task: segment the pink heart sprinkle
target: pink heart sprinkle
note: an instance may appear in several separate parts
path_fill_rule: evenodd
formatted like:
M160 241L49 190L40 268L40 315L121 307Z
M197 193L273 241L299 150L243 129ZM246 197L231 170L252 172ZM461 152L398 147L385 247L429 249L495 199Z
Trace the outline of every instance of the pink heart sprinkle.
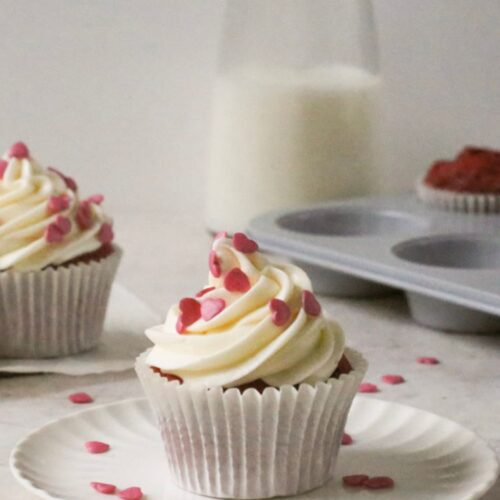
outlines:
M100 493L107 494L114 494L116 490L116 486L112 484L97 482L91 482L90 484L93 489Z
M112 242L114 238L114 233L111 225L107 223L103 223L97 235L97 239L103 244L107 244Z
M79 227L83 230L90 228L92 225L93 215L91 207L88 202L84 201L79 204L76 215L76 220Z
M203 296L211 291L215 290L215 287L211 286L213 287L207 287L198 292L198 293L194 296L198 298L203 297Z
M214 241L218 240L219 239L227 238L228 235L226 231L219 231L221 232L217 232L214 237Z
M60 215L58 215L53 223L57 226L62 234L65 235L69 233L71 229L71 224L72 226L70 219L64 216Z
M291 310L287 303L280 299L274 298L269 302L269 306L272 314L272 319L273 323L277 326L282 326L287 323L290 318L291 314Z
M361 393L375 393L379 391L377 385L370 383L366 382L359 384L358 392Z
M206 321L210 320L224 310L226 306L226 304L224 300L220 298L209 298L204 300L201 304L201 317Z
M394 485L394 480L387 476L378 476L376 477L372 477L364 481L363 486L369 489L377 489L392 488Z
M305 289L302 294L302 305L306 313L311 316L319 316L321 312L321 306L312 292Z
M29 158L30 154L29 153L28 147L22 142L18 142L14 144L13 144L9 150L7 154L7 156L11 158L14 157L20 159L22 159Z
M256 241L250 239L246 234L242 233L234 233L233 240L233 245L235 249L239 252L246 253L252 253L256 252L259 248Z
M89 203L93 203L99 205L104 201L104 196L101 194L94 194L87 198L85 201Z
M430 365L435 365L440 363L440 362L437 358L433 357L419 357L418 359L417 357L417 362L421 364Z
M142 490L138 487L130 487L118 493L118 497L123 500L138 500L142 499L143 495Z
M2 159L0 159L0 180L3 179L4 173L8 166L8 162Z
M355 474L357 475L352 475L344 476L342 479L344 485L350 487L359 487L363 486L365 482L369 479L369 476L364 474Z
M211 250L209 254L209 268L212 275L216 278L220 277L221 275L221 268L219 259L215 250Z
M89 441L85 443L85 446L88 452L92 454L99 454L107 452L110 448L109 444L107 444L103 442L97 441Z
M93 402L93 398L88 394L84 392L77 392L79 393L74 393L68 396L68 398L72 403L77 404L86 404L91 403Z
M57 169L53 167L48 167L48 170L53 172L60 176L63 180L68 188L76 192L78 188L77 184L76 183L72 178L67 176Z
M350 445L353 443L353 439L352 438L349 434L345 433L344 433L342 437L341 445Z
M62 194L58 196L50 196L47 204L47 208L50 213L54 214L62 211L68 208L70 203L67 195Z
M381 378L382 381L388 384L397 385L405 382L405 379L400 375L395 375L390 374L386 375L383 375Z
M178 333L185 333L186 328L198 320L201 316L201 306L199 302L193 298L187 298L180 299L179 306L180 312L176 327Z
M233 292L238 292L243 293L249 290L251 286L250 281L248 277L241 269L237 268L232 268L226 275L224 279L224 286L228 291Z
M49 243L57 243L61 242L64 238L64 235L58 226L54 223L50 223L46 228L44 232L44 236L45 240Z

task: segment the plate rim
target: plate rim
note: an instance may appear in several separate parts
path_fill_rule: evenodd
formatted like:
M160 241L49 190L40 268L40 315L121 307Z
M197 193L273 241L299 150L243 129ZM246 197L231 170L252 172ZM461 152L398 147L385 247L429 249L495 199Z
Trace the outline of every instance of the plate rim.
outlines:
M38 487L24 474L19 466L19 461L18 456L24 446L35 436L48 428L65 421L75 419L83 414L100 411L109 407L113 407L143 404L147 404L147 397L134 397L108 403L96 405L90 408L86 408L76 411L70 413L61 417L51 419L41 426L31 431L19 440L16 443L9 455L8 465L11 472L18 483L23 487L40 498L47 500L65 500L64 498L57 497ZM500 471L500 462L495 452L488 443L474 431L453 420L433 412L421 409L413 406L369 396L358 395L355 396L355 400L369 401L384 406L395 406L401 408L409 408L414 411L432 416L444 421L448 422L473 435L474 439L481 445L484 453L488 455L490 471L490 477L483 482L478 488L471 492L467 500L476 500L482 497L487 491L491 489L499 477Z

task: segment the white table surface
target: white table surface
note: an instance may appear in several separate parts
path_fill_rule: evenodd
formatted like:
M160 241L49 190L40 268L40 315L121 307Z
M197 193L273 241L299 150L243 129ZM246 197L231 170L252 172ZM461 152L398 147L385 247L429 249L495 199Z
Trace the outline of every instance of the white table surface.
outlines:
M341 300L333 298L323 298L324 307L344 325L349 344L363 352L371 364L366 379L379 385L381 392L373 396L418 407L452 419L475 431L500 454L500 336L456 335L422 328L411 322L402 295L372 300ZM127 252L117 278L157 310L165 313L168 306L182 296L191 294L206 284L206 257L210 240L200 221L189 215L176 215L165 213L135 213L123 211L117 215L118 240ZM142 395L133 371L123 373L78 377L55 375L40 375L0 377L0 498L8 500L25 500L36 498L16 484L8 469L8 457L15 443L28 432L53 419L81 409L67 401L67 395L76 391L88 391L95 399L96 405ZM408 382L398 386L380 384L380 376L387 373L404 375ZM443 362L436 366L419 365L414 361L417 356L436 356ZM483 498L490 500L500 499L500 482Z

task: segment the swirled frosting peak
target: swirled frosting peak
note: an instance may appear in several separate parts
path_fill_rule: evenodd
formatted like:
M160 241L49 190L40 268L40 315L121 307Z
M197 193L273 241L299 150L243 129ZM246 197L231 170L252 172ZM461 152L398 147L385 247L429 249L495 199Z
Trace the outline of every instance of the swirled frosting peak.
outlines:
M207 286L192 297L186 297L170 308L165 323L147 330L146 334L154 345L147 358L148 364L166 374L180 378L187 383L209 387L220 386L227 387L240 386L259 380L276 387L287 384L310 383L328 379L335 370L344 352L344 335L339 325L323 315L320 305L312 292L310 280L301 269L293 265L268 258L259 252L257 243L241 233L236 233L231 239L221 232L215 239L209 254L209 274Z
M113 239L112 222L103 212L100 205L103 200L102 195L95 195L83 200L79 198L76 181L51 167L42 167L31 155L27 146L20 141L11 147L0 160L0 271L11 269L23 271L39 270L51 265L58 265L99 249L102 245L110 243Z

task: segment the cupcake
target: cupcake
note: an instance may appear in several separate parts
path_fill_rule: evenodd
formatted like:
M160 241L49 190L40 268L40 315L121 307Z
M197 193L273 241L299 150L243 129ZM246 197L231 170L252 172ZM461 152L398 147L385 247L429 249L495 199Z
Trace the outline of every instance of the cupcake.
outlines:
M147 329L146 334L154 345L136 360L136 370L157 419L167 458L168 474L179 487L199 494L224 498L264 498L297 494L323 485L332 477L348 411L367 366L361 355L345 346L343 331L337 323L323 314L319 303L312 292L310 279L299 267L262 256L256 242L237 232L231 240L224 234L217 235L209 255L209 284L193 297L183 298L169 310L164 324Z
M452 160L438 160L430 168L427 173L417 184L417 192L420 199L425 203L431 206L448 210L479 214L500 212L500 152L490 149L474 147L467 147Z
M24 143L15 143L0 160L0 358L41 358L69 355L90 349L96 345L100 337L112 282L121 256L121 250L112 244L113 238L112 220L101 209L103 198L100 194L81 200L75 181L54 168L41 166L32 156Z

